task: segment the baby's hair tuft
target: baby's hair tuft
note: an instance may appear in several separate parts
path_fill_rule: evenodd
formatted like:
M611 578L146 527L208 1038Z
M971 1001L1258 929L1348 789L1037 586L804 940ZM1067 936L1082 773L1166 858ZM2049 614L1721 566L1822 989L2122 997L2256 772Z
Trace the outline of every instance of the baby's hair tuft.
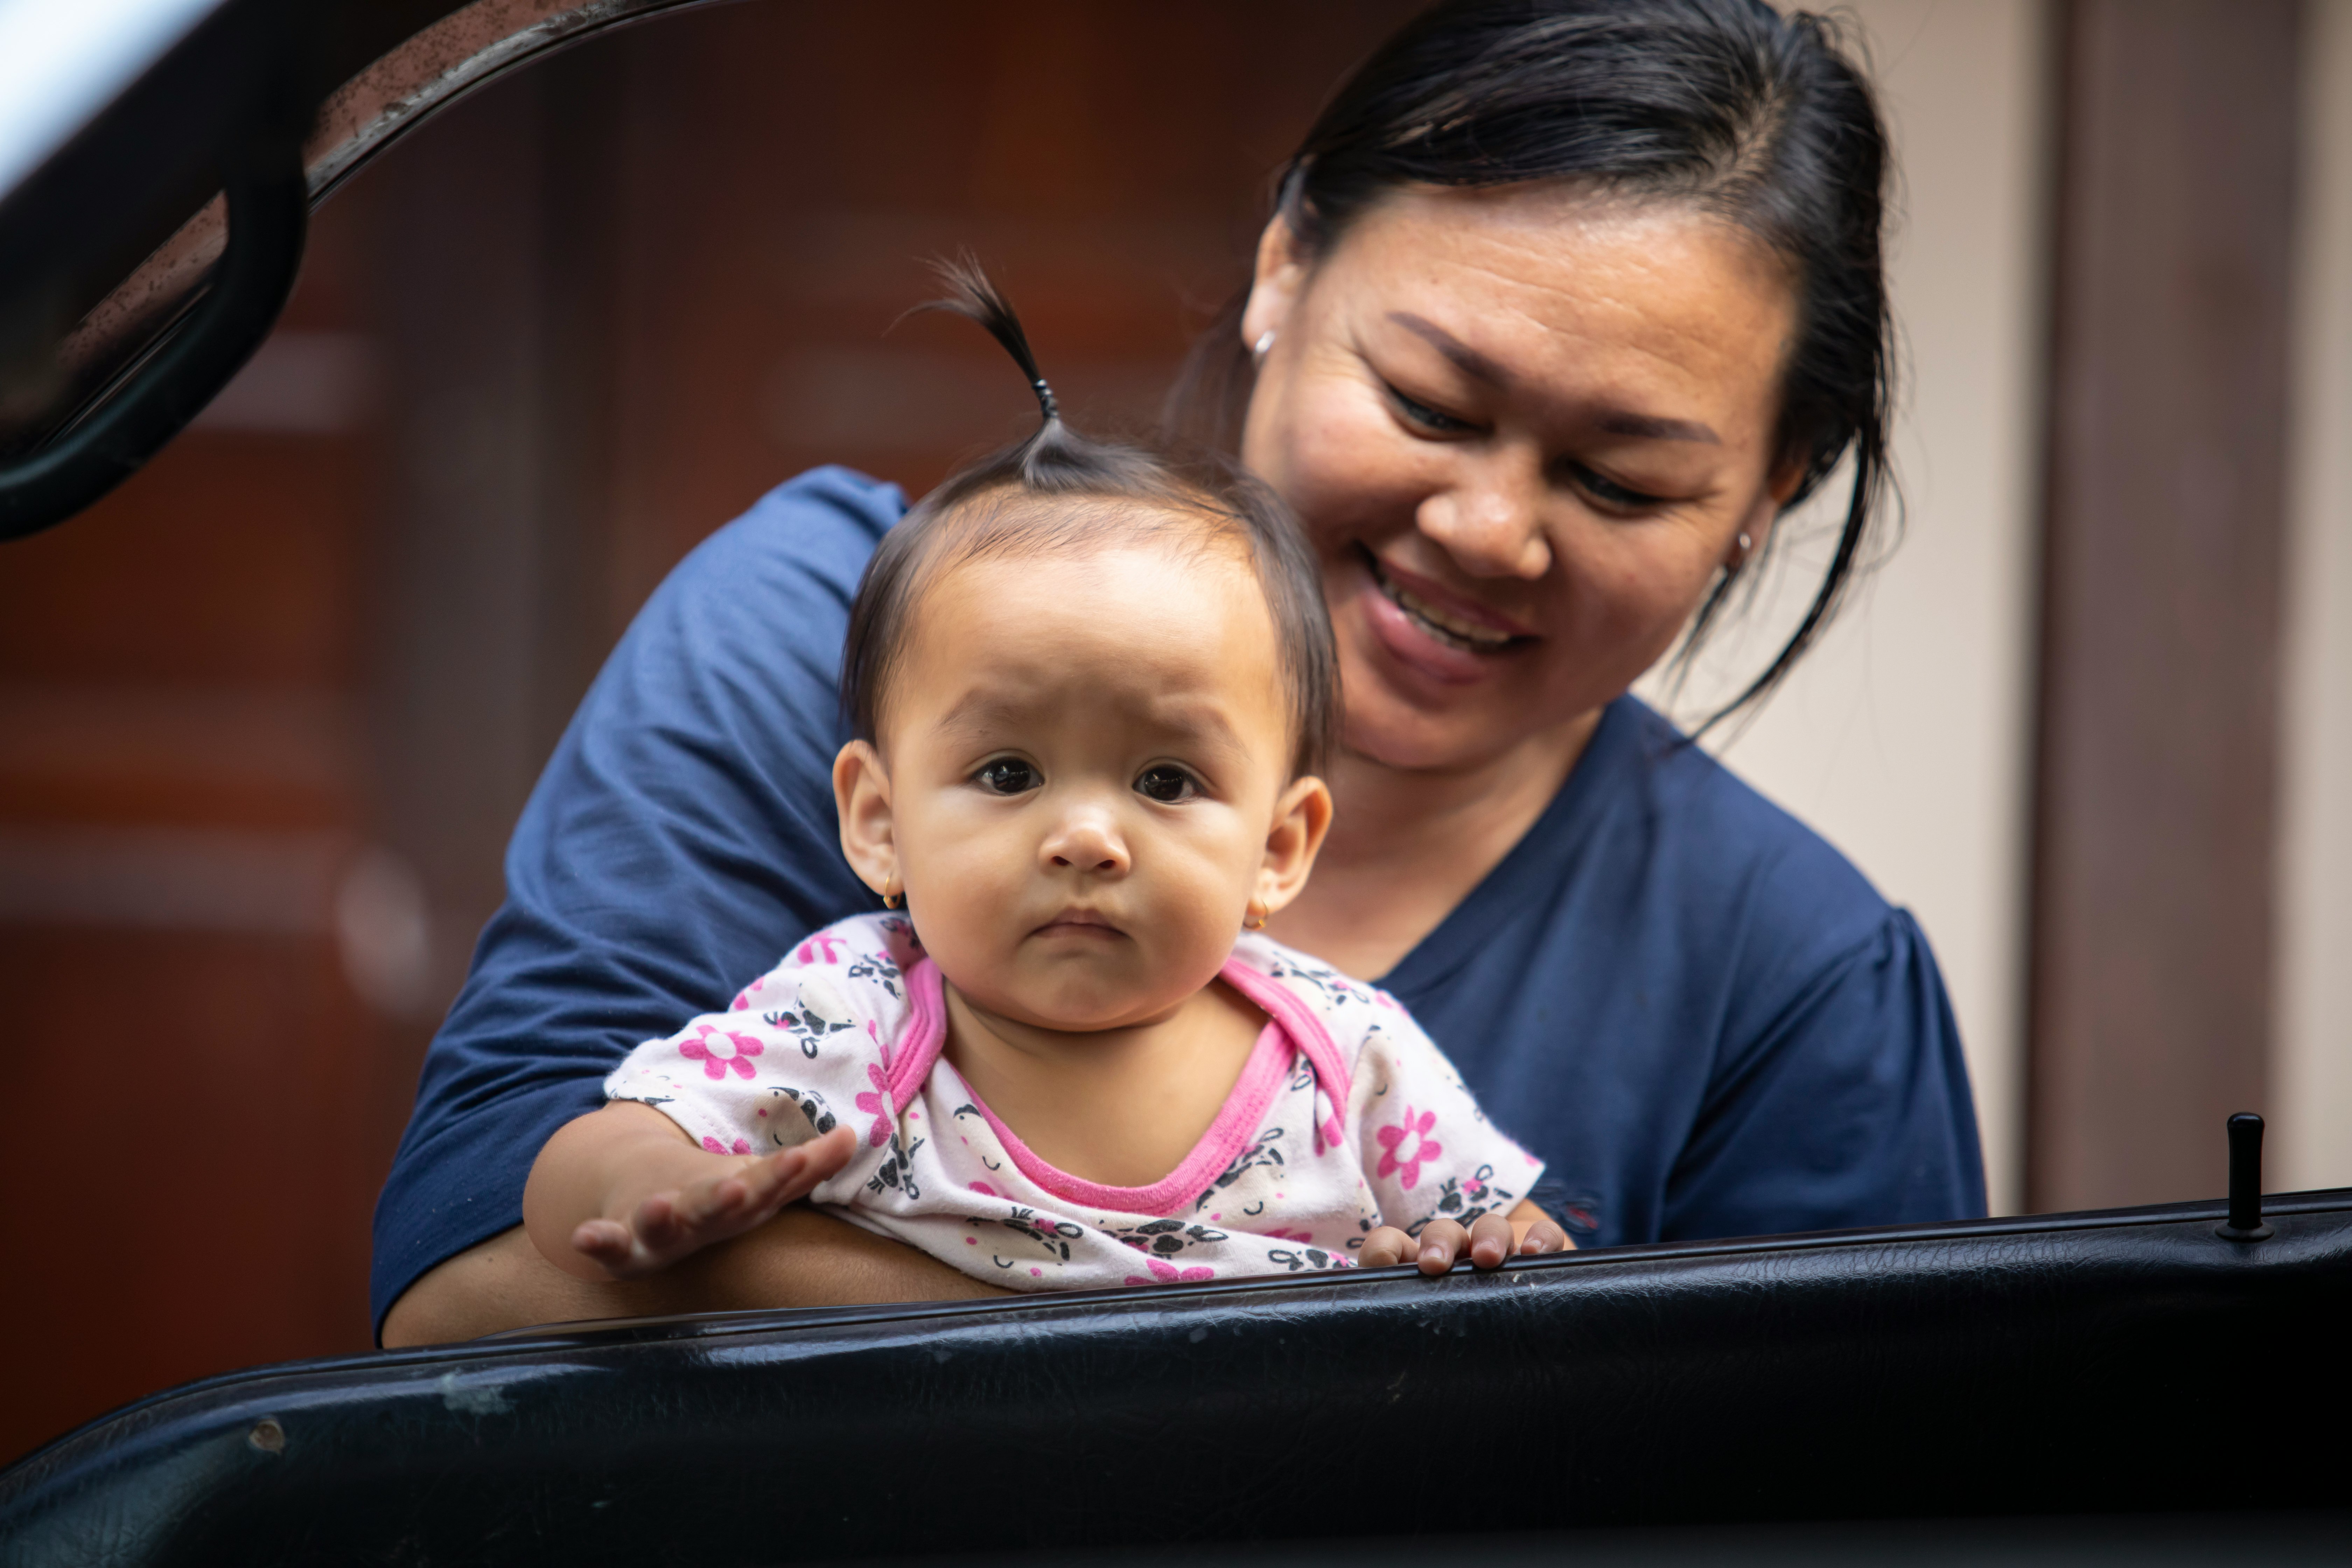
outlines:
M950 474L883 537L861 580L845 643L841 689L845 716L856 737L877 742L887 689L896 673L920 594L943 568L1010 552L1076 552L1120 536L1149 536L1186 529L1241 543L1265 595L1277 637L1279 671L1297 741L1291 763L1296 775L1320 768L1338 723L1338 659L1317 561L1286 506L1268 488L1212 455L1186 462L1162 450L1085 437L1065 423L1015 311L969 254L932 263L948 294L906 313L941 310L976 321L1003 346L1030 382L1045 420L1032 437L979 458Z

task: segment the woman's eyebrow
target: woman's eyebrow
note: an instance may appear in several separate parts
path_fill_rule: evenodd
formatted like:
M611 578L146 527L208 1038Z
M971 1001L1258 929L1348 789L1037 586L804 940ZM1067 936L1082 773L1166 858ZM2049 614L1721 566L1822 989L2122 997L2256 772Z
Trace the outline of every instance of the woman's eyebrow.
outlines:
M1391 311L1387 319L1427 341L1465 374L1502 390L1508 388L1510 378L1499 365L1436 324L1412 312Z
M1391 311L1387 319L1427 341L1465 374L1502 390L1508 390L1511 378L1500 365L1434 323L1412 312ZM1643 438L1721 445L1719 436L1705 424L1619 410L1607 413L1594 421L1595 426L1605 433Z

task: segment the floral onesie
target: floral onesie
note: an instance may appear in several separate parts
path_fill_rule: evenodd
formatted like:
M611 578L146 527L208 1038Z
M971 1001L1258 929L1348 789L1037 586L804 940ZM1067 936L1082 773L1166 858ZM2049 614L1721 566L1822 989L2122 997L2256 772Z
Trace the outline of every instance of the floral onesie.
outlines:
M1489 1124L1437 1047L1391 997L1262 937L1244 936L1222 976L1270 1018L1223 1108L1192 1152L1165 1178L1147 1187L1108 1187L1063 1173L1038 1157L985 1106L942 1055L947 1026L940 975L902 916L847 919L809 938L720 1014L698 1018L674 1037L643 1044L604 1081L606 1097L656 1105L711 1152L760 1154L850 1124L860 1135L857 1155L810 1197L862 1227L909 1244L978 1278L1024 1290L1087 1289L1350 1267L1366 1234L1383 1223L1416 1234L1432 1220L1509 1212L1538 1180L1542 1165Z

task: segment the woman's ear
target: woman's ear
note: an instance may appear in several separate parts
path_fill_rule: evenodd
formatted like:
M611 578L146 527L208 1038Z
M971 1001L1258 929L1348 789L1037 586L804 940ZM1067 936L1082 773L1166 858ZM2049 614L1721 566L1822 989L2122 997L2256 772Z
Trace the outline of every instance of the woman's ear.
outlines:
M1307 775L1294 782L1278 799L1255 889L1255 903L1269 916L1286 907L1303 889L1331 821L1333 806L1329 791L1321 779Z
M878 895L888 897L902 889L895 837L888 775L877 749L865 740L855 740L845 745L837 754L833 772L841 847L853 870Z
M1732 571L1746 565L1761 554L1772 527L1804 478L1804 465L1792 458L1776 467L1767 477L1767 483L1743 521L1736 537L1747 541L1744 546L1736 542L1725 563Z
M1287 218L1278 211L1267 223L1258 242L1252 287L1242 318L1242 337L1244 344L1255 346L1270 333L1279 337L1309 271L1306 256Z

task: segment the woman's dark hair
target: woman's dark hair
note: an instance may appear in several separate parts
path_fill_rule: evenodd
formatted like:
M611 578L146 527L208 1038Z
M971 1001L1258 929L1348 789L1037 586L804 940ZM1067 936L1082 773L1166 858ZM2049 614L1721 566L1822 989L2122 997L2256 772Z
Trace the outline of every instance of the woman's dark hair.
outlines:
M984 456L952 473L886 534L862 576L845 642L841 690L845 712L856 736L876 741L883 707L923 590L950 566L1003 553L1077 552L1108 541L1190 531L1199 542L1234 541L1244 545L1273 618L1281 680L1294 729L1293 775L1318 770L1331 742L1338 714L1337 656L1317 563L1287 506L1265 486L1212 458L1189 463L1144 447L1087 438L1065 424L1013 308L969 258L936 265L949 296L915 310L943 310L975 320L1006 347L1038 398L1044 423L1029 438Z
M1480 187L1571 179L1609 195L1686 203L1746 228L1788 265L1798 294L1798 336L1785 373L1776 455L1801 471L1790 507L1812 493L1851 451L1853 484L1832 563L1801 624L1765 670L1701 731L1774 689L1839 607L1889 485L1888 442L1895 349L1881 257L1888 146L1871 88L1825 18L1780 13L1762 0L1446 0L1408 23L1342 83L1280 175L1276 205L1311 259L1328 252L1359 217L1393 192L1412 186ZM1253 374L1239 329L1245 289L1201 339L1171 401L1171 426L1195 441L1229 447L1236 439ZM1737 574L1727 570L1705 597L1676 660L1686 667L1716 623Z

